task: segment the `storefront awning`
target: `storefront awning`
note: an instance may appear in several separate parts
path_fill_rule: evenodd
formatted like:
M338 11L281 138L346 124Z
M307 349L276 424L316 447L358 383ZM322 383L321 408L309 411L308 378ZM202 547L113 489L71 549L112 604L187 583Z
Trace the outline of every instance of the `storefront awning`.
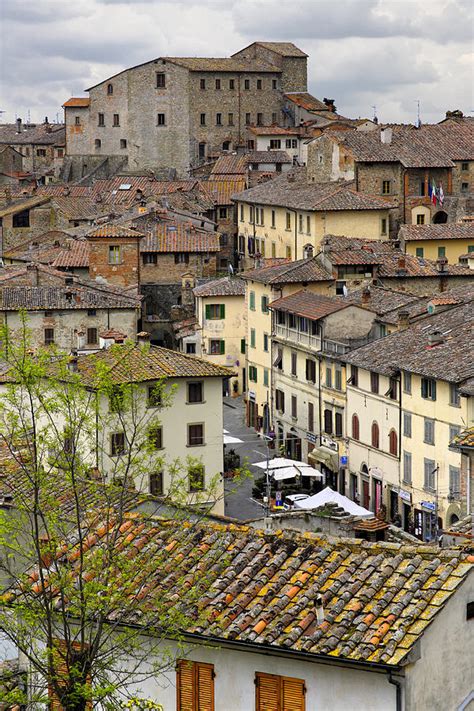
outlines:
M315 447L308 455L308 459L311 463L315 462L319 462L325 464L330 470L336 472L339 468L338 454L330 452L327 448L319 447Z

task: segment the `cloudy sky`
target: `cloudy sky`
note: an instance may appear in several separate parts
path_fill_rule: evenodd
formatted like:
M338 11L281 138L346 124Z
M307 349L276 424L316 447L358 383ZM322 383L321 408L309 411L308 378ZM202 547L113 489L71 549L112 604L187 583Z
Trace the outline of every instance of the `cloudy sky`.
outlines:
M415 121L419 99L422 121L440 121L447 109L461 108L465 113L474 113L472 48L473 44L473 0L290 0L168 0L0 0L2 42L0 107L4 112L1 122L13 122L17 116L33 121L62 118L61 104L71 96L82 96L86 88L127 67L164 55L189 56L227 56L255 40L291 40L308 53L309 90L318 97L335 98L338 111L350 117L373 116L373 105L381 121Z

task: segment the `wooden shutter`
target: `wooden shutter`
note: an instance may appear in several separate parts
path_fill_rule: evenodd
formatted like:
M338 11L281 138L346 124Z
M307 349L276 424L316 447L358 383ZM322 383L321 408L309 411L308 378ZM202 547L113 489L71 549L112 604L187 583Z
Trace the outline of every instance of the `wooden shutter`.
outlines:
M221 319L225 319L225 304L220 304L220 317Z
M257 672L255 681L256 685L256 711L286 711L281 704L281 676L266 674Z
M304 680L286 677L282 677L282 711L305 711L305 684Z
M220 354L225 354L225 342L224 340L220 340Z
M196 703L195 707L196 711L214 711L214 669L212 664L198 663L195 664L196 692Z
M186 660L179 660L177 666L177 711L195 711L194 698L195 694L194 673L194 663Z
M210 306L208 303L205 307L205 317L206 319L210 319Z

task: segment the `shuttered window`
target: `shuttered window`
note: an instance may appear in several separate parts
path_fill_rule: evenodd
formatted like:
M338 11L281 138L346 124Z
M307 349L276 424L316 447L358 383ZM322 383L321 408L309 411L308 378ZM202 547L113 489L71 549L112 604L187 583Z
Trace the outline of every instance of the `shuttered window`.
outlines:
M177 666L177 711L215 711L214 698L214 669L213 665L185 660L179 660Z
M255 681L256 687L256 711L305 711L305 684L304 680L261 673L257 672Z

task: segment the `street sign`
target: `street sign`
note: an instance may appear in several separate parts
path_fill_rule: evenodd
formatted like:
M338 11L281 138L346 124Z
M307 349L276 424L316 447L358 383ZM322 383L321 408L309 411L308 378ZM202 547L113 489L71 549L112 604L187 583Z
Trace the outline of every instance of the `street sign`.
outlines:
M282 506L283 502L283 500L282 491L276 491L275 498L275 506Z
M411 493L408 492L402 489L400 489L399 495L402 500L409 502L411 502Z
M436 506L435 503L429 502L421 501L421 506L426 509L433 512L436 510Z
M311 432L308 432L307 431L306 436L307 441L313 444L316 444L316 439L317 439L315 434Z
M348 456L346 455L342 455L340 458L340 466L347 466L348 462Z

